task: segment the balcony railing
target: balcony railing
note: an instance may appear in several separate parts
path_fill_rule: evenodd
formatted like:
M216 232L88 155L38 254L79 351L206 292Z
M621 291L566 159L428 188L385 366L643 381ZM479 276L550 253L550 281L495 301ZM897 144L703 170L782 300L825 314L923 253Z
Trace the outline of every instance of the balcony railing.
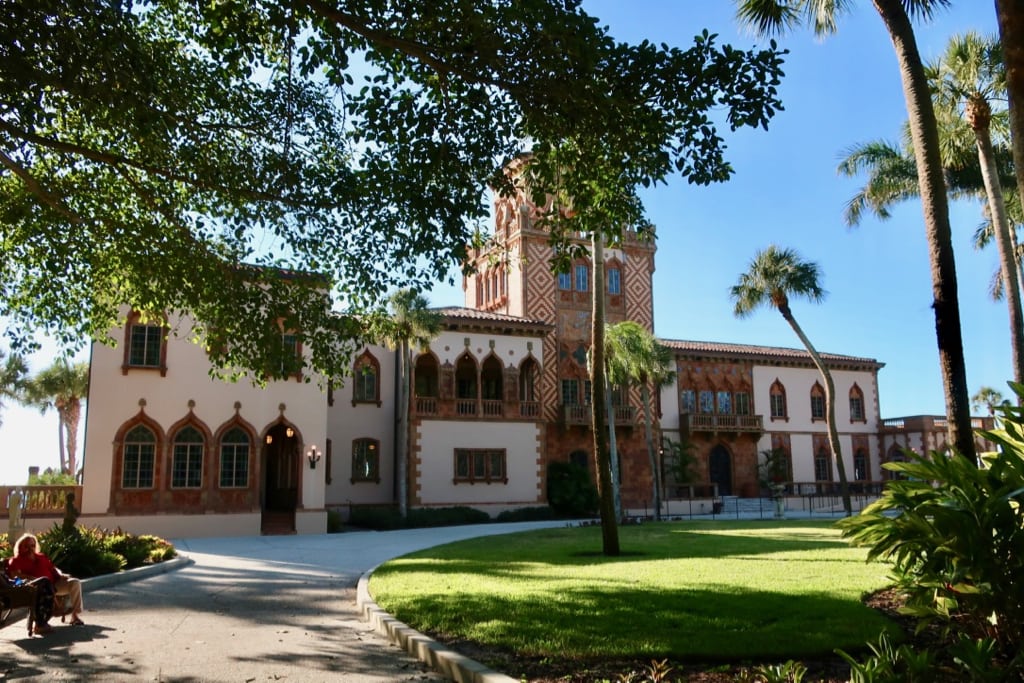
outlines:
M483 417L503 417L503 402L500 400L483 400L482 405Z
M520 416L526 418L537 418L540 414L540 403L537 401L520 401L519 408Z
M436 415L438 411L437 397L419 397L418 395L415 399L415 407L417 415Z
M592 407L589 405L563 405L563 415L565 423L571 425L587 425L591 424L592 418ZM615 406L613 409L615 425L630 425L634 423L635 419L635 409L631 406Z
M476 416L477 414L477 399L466 399L460 398L456 400L456 414L463 417Z
M692 432L732 432L755 433L763 432L763 416L756 415L715 414L709 413L683 413L680 417L682 427Z
M75 485L37 485L31 486L0 486L0 529L6 529L6 522L9 518L11 499L12 494L16 491L21 497L20 505L23 516L60 516L65 513L68 493L74 494L74 504L77 509L81 506L82 487Z

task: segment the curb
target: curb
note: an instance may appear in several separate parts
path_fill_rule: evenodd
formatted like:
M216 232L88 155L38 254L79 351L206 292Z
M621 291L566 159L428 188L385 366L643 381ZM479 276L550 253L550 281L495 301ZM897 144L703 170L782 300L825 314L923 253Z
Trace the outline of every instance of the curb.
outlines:
M119 572L92 577L81 580L83 594L89 592L112 586L143 579L181 569L194 563L189 557L180 556L155 564L135 568Z
M362 618L370 623L374 630L402 648L408 653L440 673L459 683L520 683L519 679L502 674L450 649L399 621L379 607L373 600L368 589L369 580L376 566L360 575L357 588L357 608Z

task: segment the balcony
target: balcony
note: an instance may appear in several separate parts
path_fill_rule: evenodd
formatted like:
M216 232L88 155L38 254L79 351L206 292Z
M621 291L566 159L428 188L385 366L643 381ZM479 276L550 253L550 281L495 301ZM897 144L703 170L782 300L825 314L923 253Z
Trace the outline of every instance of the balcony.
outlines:
M758 434L763 432L763 416L756 415L715 414L709 413L684 413L680 415L680 428L690 433L705 432L718 433L722 432Z
M590 425L592 421L592 409L590 405L563 405L563 419L566 425ZM635 422L635 409L631 406L613 406L615 424L618 426L632 426Z
M80 507L82 498L82 487L75 485L24 485L22 486L0 486L0 519L9 519L10 512L9 507L12 494L17 491L21 498L20 507L24 517L33 517L62 516L66 511L67 494L74 494L74 507Z

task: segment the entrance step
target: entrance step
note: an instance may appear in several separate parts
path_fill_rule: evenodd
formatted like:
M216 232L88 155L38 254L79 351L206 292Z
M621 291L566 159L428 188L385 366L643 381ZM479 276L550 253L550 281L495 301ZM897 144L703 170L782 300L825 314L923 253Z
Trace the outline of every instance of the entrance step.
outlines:
M273 511L267 510L262 513L261 532L264 535L291 535L296 533L295 526L295 515L293 511Z

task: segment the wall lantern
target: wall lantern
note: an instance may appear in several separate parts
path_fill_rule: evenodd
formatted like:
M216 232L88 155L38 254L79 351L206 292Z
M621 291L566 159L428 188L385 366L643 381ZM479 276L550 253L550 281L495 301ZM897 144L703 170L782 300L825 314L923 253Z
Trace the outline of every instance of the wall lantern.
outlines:
M286 428L286 437L291 438L293 437L295 433L293 428L289 426L289 427Z
M307 459L311 470L316 468L316 463L322 458L316 446L315 445L311 445L306 454Z
M273 436L269 434L267 434L265 440L268 445L272 443L273 441Z

